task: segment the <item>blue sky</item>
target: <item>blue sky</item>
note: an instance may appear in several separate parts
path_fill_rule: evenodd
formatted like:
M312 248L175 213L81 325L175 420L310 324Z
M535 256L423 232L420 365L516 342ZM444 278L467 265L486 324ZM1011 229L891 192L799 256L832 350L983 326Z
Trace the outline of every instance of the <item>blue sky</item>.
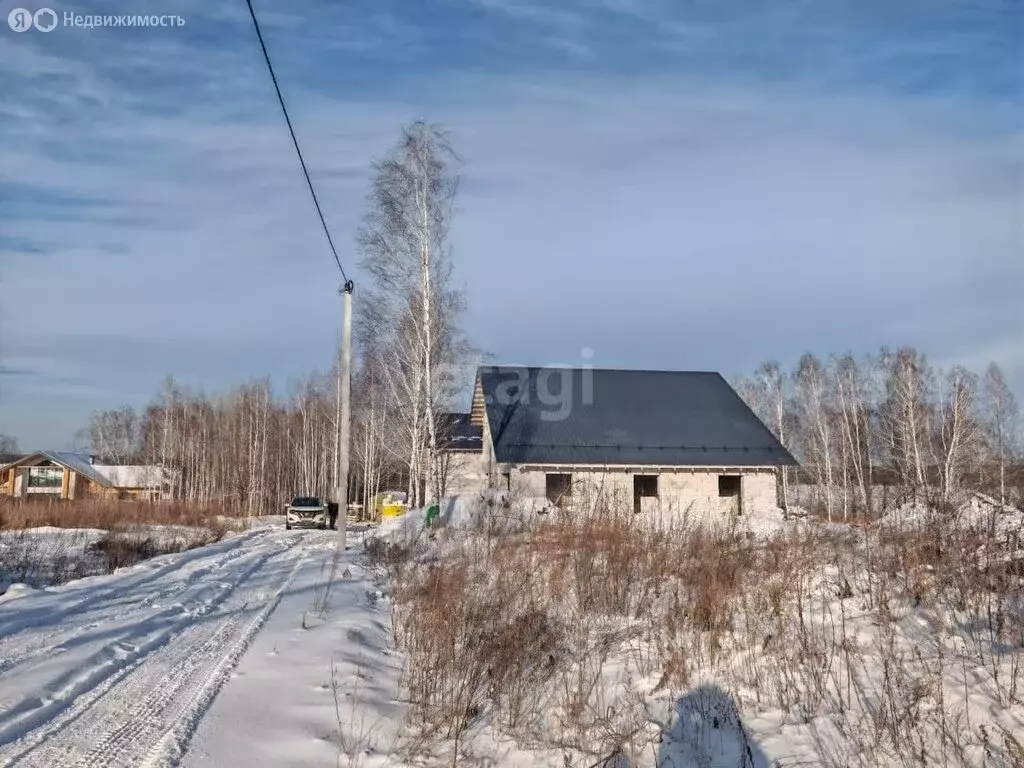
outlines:
M881 345L916 344L938 365L999 363L1024 397L1024 57L1024 5L1018 0L686 0L434 0L256 1L272 56L343 260L360 285L353 246L372 160L391 146L401 123L420 117L447 124L466 163L454 239L457 278L469 292L466 328L475 343L501 361L746 371L770 356L790 365L802 351L873 353ZM283 391L291 378L329 366L337 330L336 271L306 192L243 2L119 1L50 5L77 14L176 13L186 20L184 28L67 28L18 34L0 25L0 430L18 436L23 447L64 448L93 408L145 404L168 373L212 393L252 376L270 375ZM15 6L38 6L3 0L0 20Z

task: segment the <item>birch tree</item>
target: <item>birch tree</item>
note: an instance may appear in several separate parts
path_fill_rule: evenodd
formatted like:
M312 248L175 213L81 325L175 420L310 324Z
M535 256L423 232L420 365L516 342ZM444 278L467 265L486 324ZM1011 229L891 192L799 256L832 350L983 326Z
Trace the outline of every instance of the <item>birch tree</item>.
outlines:
M128 464L136 459L139 445L139 419L132 407L124 407L120 409L96 411L91 414L86 434L89 449L106 461L116 464Z
M815 472L819 485L824 485L828 518L832 521L833 509L834 430L831 422L830 391L827 382L828 372L819 359L810 353L800 357L795 377L796 399L802 422L806 425L806 452Z
M1019 413L1018 406L1001 370L997 364L991 363L985 372L984 381L985 425L987 441L998 471L999 498L1001 506L1006 504L1006 469L1008 460L1014 456L1017 445L1017 436Z
M949 502L965 471L975 464L981 435L977 406L978 385L976 376L959 365L952 369L945 378L943 395L939 410L939 428L937 432L937 443L939 448L942 473L941 493L943 501Z
M760 365L754 375L753 381L748 384L751 393L748 402L756 415L765 423L785 449L793 453L795 448L793 441L793 417L791 400L787 378L776 360L767 360ZM779 473L779 481L782 509L787 510L790 505L790 467L783 467Z
M836 398L840 416L839 423L842 437L844 477L849 483L848 473L852 473L858 492L861 508L870 516L873 510L872 489L873 480L871 395L869 378L852 354L841 355L834 363Z
M1020 491L1018 407L998 366L990 366L982 379L961 368L937 378L922 355L910 348L857 360L848 355L832 356L827 367L814 355L804 356L793 373L786 373L771 360L734 385L761 419L800 460L812 478L812 492L833 504L841 481L856 510L877 511L878 483L894 469L901 485L918 490L933 482L946 500L973 480L1005 503ZM218 395L196 392L168 377L152 401L136 412L126 408L93 414L85 434L87 447L170 470L170 493L174 499L220 505L227 514L259 514L276 511L294 493L328 494L332 486L336 400L336 372L307 374L276 393L267 378L246 382ZM413 381L402 351L417 351L415 344L394 344L396 337L414 341L417 314L405 312L406 323L376 327L357 322L357 365L353 380L353 468L350 495L370 506L377 491L410 482L413 429L409 415ZM456 325L437 322L434 385L437 444L444 444L443 406L457 393L464 394L467 376L459 356L468 352ZM414 483L437 497L445 492L447 466L441 459L427 475L428 432L420 428L422 457ZM457 317L460 295L440 291L439 315Z
M886 400L883 406L884 421L888 443L893 461L905 482L917 488L923 488L926 483L926 462L929 437L929 408L931 372L923 355L910 347L902 348L892 355L888 350L882 350L881 363L886 371Z
M452 290L449 233L458 181L457 159L446 131L437 126L418 121L402 129L400 139L383 160L375 163L367 210L358 240L362 265L373 285L364 294L362 318L374 339L387 392L408 420L408 445L409 495L412 505L420 505L423 490L432 498L436 484L429 480L435 472L438 446L437 414L444 401L439 374L453 353L450 342L454 336L458 291Z

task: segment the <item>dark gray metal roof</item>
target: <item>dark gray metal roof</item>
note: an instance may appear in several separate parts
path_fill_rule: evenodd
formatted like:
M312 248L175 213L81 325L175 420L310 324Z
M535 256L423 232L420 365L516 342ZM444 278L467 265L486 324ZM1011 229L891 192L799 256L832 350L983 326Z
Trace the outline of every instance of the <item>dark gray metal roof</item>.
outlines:
M771 466L796 465L796 461L718 372L704 372L508 367L481 367L478 371L478 396L482 397L498 463L681 466Z
M462 413L451 412L439 414L438 429L443 450L454 451L481 451L483 443L483 437L482 428L472 423L469 413Z

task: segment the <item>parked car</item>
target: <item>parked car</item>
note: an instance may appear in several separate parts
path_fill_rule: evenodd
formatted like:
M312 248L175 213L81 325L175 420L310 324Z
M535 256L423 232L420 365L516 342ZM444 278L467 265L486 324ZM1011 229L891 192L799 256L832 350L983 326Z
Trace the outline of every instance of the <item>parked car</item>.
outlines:
M285 527L290 530L294 526L305 526L318 527L322 529L328 529L328 506L323 500L317 497L299 496L292 499L291 503L285 506Z

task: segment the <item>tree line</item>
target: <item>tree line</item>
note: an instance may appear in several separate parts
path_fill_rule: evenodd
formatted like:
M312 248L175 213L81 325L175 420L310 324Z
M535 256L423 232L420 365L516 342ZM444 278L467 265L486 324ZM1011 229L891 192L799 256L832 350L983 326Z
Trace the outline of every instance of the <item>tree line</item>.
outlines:
M964 488L987 491L1003 503L1021 496L1019 465L1021 445L1019 407L1000 367L993 363L980 375L959 365L943 371L930 364L925 355L910 346L858 358L849 353L822 358L804 353L792 371L784 371L776 361L763 362L752 375L739 377L733 384L743 399L800 462L800 471L788 470L782 475L781 492L785 506L791 501L790 486L797 480L814 484L822 491L819 497L829 519L877 515L881 510L878 486L896 486L924 496L937 505L950 505Z
M349 498L369 503L379 489L405 490L415 506L443 497L450 465L443 451L453 403L468 390L468 361L475 353L460 326L466 296L455 282L450 238L461 163L444 128L419 121L403 127L394 146L373 165L363 220L355 238L365 282L354 291L356 361L352 384L352 432ZM939 371L916 349L902 348L864 357L804 355L790 372L772 360L733 382L739 394L802 464L782 474L782 505L790 506L790 487L798 482L817 485L828 517L873 516L880 512L879 485L893 485L934 495L937 503L949 503L966 484L989 491L1002 500L1021 490L1013 472L1021 452L1019 409L1000 369L993 364L981 376L962 367ZM333 476L338 423L339 365L329 371L295 380L284 394L274 393L268 379L250 381L216 397L194 392L169 378L153 401L138 413L131 408L93 413L79 444L111 462L160 464L173 470L170 493L185 501L218 502L251 514L276 508L294 492L328 496L337 483Z
M373 164L364 217L356 238L361 268L369 281L354 291L354 338L357 353L352 384L352 432L349 498L368 503L380 489L406 491L415 506L443 496L449 464L442 459L451 403L465 383L458 375L472 350L458 323L465 306L465 293L454 284L449 235L458 185L460 161L444 128L419 121L401 128L399 139L385 156ZM173 469L171 494L186 501L221 502L249 513L275 508L294 492L328 496L337 483L333 476L338 404L339 365L329 372L308 376L292 384L286 396L275 396L268 380L256 380L216 397L192 392L170 378L154 401L139 414L130 408L93 413L80 443L110 461L155 463Z

